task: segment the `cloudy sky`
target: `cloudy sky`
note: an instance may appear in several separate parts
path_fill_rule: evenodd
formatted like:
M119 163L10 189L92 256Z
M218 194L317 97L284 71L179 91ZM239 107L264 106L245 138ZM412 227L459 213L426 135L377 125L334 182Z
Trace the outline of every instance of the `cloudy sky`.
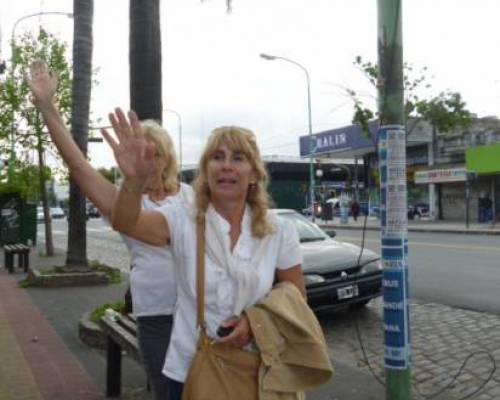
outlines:
M353 65L356 55L376 62L376 39L377 19L376 0L233 0L233 13L227 15L224 0L161 0L163 76L163 106L181 113L183 129L183 159L185 163L195 162L198 158L206 136L213 127L225 124L236 124L250 128L256 132L262 152L266 155L298 155L298 137L307 133L306 83L304 73L294 65L283 61L265 61L258 56L261 52L294 59L308 69L311 79L313 132L318 132L350 124L353 107L342 88L347 87L357 90L369 104L375 104L375 92L363 76ZM496 0L403 0L404 59L418 68L428 67L432 88L422 95L432 95L448 89L461 92L471 111L481 116L500 114L500 34L497 19L500 14L500 2ZM99 68L98 85L93 91L92 114L105 120L107 113L116 106L128 107L128 2L124 0L94 0L94 67ZM72 0L5 0L0 3L1 58L8 60L13 24L20 17L40 11L72 11ZM65 17L47 15L22 20L15 29L16 36L28 30L36 30L40 24L71 44L73 21ZM91 144L90 155L95 166L110 166L115 163L105 144ZM178 144L177 118L167 111L164 115L164 123Z

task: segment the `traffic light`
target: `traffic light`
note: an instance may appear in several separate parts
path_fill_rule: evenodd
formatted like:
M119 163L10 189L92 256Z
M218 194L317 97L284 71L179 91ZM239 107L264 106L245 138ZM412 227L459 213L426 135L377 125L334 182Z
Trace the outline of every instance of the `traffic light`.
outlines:
M3 61L0 61L0 74L3 74L5 72L6 68L6 64L5 60L1 60Z

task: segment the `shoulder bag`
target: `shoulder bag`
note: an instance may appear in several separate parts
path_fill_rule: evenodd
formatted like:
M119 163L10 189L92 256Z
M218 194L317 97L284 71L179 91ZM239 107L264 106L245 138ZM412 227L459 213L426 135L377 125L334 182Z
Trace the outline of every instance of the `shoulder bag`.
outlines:
M243 350L211 340L207 335L204 317L205 253L205 222L197 221L197 255L196 259L197 265L196 277L197 315L197 327L199 334L196 352L192 360L184 386L182 400L258 400L258 374L260 363L260 354Z

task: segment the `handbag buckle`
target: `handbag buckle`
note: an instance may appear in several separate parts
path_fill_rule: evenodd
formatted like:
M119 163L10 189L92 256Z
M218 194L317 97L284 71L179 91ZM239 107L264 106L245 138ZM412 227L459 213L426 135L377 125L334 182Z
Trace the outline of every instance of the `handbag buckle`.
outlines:
M208 349L212 344L213 346L214 341L210 339L206 332L206 327L204 323L203 325L199 326L199 348L204 350Z
M213 342L208 336L204 335L203 336L201 339L201 341L200 345L201 349L205 350L209 348L213 343Z

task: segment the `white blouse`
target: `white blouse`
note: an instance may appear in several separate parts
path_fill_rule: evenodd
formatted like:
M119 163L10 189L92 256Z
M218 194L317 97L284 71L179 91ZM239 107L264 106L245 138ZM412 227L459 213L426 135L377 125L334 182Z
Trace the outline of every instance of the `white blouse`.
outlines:
M169 246L156 247L136 240L125 235L121 235L128 249L131 259L130 283L132 298L133 314L137 316L171 315L174 311L177 298L176 282L174 260ZM179 192L173 196L169 196L158 202L151 201L148 195L143 195L141 205L143 210L153 210L166 205L174 207L180 207L185 204L192 204L193 198L193 191L191 187L182 183Z
M163 371L165 375L179 382L184 382L191 360L194 355L198 336L196 326L196 224L191 208L167 205L156 210L162 213L168 222L171 238L171 249L175 260L178 296L172 335ZM254 298L255 302L266 295L272 287L276 269L287 269L302 263L298 234L295 228L291 223L272 214L267 217L274 227L274 232L263 239L256 238L251 235L251 210L247 207L243 217L240 236L232 252L232 256L240 264L248 264L248 268L257 268L258 280ZM217 265L205 253L205 320L207 327L207 332L210 337L217 338L216 331L222 322L233 315L236 285L224 267ZM228 235L223 245L230 246L229 234L230 224L216 212L219 229ZM264 239L266 245L257 265L249 264L253 254ZM207 242L212 238L206 237Z

